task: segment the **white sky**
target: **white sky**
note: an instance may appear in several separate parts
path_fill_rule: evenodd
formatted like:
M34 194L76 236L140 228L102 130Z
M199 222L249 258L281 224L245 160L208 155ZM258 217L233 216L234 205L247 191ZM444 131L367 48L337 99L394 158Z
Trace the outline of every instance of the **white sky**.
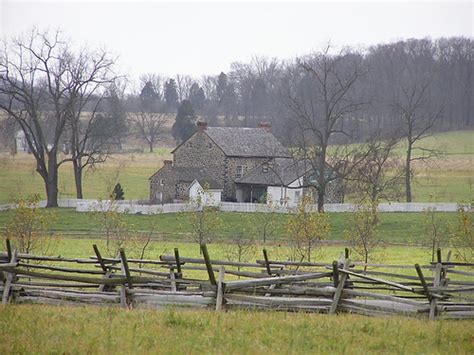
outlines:
M121 70L135 78L144 73L150 72L172 75L179 73L197 76L227 71L232 61L249 61L253 55L264 55L270 57L289 58L316 50L329 40L336 45L367 45L407 38L454 36L473 36L474 5L472 1L417 2L401 1L331 1L278 2L264 1L259 3L244 1L238 3L226 1L205 3L200 1L182 2L145 1L141 2L111 1L96 2L88 1L22 1L0 0L0 35L9 37L28 30L34 25L40 28L61 29L75 44L105 47L118 56Z

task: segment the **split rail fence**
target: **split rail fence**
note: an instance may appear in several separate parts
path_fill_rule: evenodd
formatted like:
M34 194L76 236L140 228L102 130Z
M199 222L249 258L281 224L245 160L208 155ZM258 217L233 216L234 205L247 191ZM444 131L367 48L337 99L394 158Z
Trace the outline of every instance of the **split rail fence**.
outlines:
M438 250L436 261L423 265L390 265L368 264L350 261L348 250L332 263L271 260L264 249L262 259L252 263L210 259L206 244L201 245L202 258L190 258L181 256L178 249L174 249L174 255L161 255L159 260L129 259L122 249L115 258L103 257L97 246L93 245L94 255L84 259L20 254L15 251L7 240L7 251L0 254L0 293L3 304L12 303L75 304L115 305L129 308L179 306L209 308L217 310L238 309L318 312L331 314L345 312L374 316L385 315L402 315L433 319L474 319L474 263L450 262L450 251L442 261L442 252Z

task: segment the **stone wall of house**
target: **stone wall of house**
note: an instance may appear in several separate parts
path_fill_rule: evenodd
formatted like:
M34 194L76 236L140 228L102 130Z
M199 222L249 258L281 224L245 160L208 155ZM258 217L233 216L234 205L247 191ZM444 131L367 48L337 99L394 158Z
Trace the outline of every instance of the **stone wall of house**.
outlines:
M176 186L175 176L172 170L171 165L164 165L150 180L150 203L153 204L169 203L173 202L175 196Z
M174 165L184 167L195 167L204 169L209 175L223 185L223 200L235 200L235 186L234 182L237 170L237 166L243 166L243 174L245 174L256 166L269 159L265 158L227 157L224 153L204 132L198 130L189 140L185 142L174 151Z
M194 167L203 169L213 178L223 184L224 174L224 163L225 155L221 149L202 131L198 131L185 142L181 146L177 147L173 154L174 165L180 167Z

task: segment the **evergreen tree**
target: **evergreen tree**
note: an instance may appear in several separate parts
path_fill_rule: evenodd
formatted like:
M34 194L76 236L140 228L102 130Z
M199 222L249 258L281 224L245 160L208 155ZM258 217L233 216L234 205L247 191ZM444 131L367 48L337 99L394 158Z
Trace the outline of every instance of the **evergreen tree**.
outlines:
M195 126L194 121L196 116L190 100L183 100L178 108L175 122L172 128L172 134L176 141L179 143L185 140L190 137L195 130Z
M201 109L203 107L206 97L205 99L205 94L203 88L200 87L197 83L193 83L190 89L190 93L189 98L193 107L197 110Z
M141 106L148 112L153 112L154 108L156 108L158 105L159 96L156 91L153 85L149 80L144 86L141 91L140 96Z
M226 92L227 94L228 79L226 74L222 72L221 72L218 77L216 87L216 91L218 103L220 104L225 100Z
M164 92L164 98L166 105L168 109L175 109L178 105L178 96L176 87L176 83L174 79L168 79L170 80L165 83Z
M114 187L113 191L111 195L111 199L114 200L124 200L124 192L122 188L120 183L118 182Z

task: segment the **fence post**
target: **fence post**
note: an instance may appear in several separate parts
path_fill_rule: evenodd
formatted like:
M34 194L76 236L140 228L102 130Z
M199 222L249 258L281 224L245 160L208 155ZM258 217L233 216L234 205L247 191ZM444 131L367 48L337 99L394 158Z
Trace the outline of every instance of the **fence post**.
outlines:
M446 276L447 274L447 267L443 267L442 270L440 282L441 287L442 286L447 286L448 282L448 280ZM452 252L449 250L446 256L446 262L449 262L451 257Z
M7 262L11 262L12 258L12 253L11 244L9 239L6 239L7 258L8 258Z
M208 274L210 283L215 286L217 285L217 284L214 273L213 271L211 262L209 256L207 247L205 243L204 243L200 245L203 256Z
M442 272L442 265L441 263L437 263L436 265L434 279L433 283L433 287L436 287L440 286L441 282ZM437 302L436 298L433 297L430 302L430 307L429 318L430 320L434 320L437 314Z
M176 263L177 271L180 278L182 275L182 271L181 267L179 251L178 248L174 248L175 261Z
M98 261L102 269L105 273L103 279L107 279L111 278L112 272L105 264L102 257L97 245L93 243L93 248L96 255ZM99 293L100 292L108 291L110 290L110 286L105 284L100 284L98 288Z
M121 262L121 269L122 273L125 277L129 288L133 288L129 269L128 264L125 253L123 248L119 248L119 255ZM127 308L129 307L129 301L127 298L127 289L124 283L121 286L121 303L122 307Z
M13 272L7 272L6 279L4 285L3 293L2 298L2 304L5 305L7 304L11 294L12 283L13 283L15 277L15 273ZM12 263L18 262L17 261L17 250L15 249L10 260L8 260Z
M338 287L339 279L338 263L337 261L333 261L332 265L333 273L333 284L336 289Z
M223 303L224 299L225 287L224 281L225 275L225 270L224 266L220 266L219 269L216 298L216 311L220 311L222 308Z
M335 291L333 301L330 308L329 313L330 314L335 314L345 285L346 280L348 275L344 273L341 277L341 280L339 281ZM350 260L346 259L344 263L343 268L344 270L348 269L350 264ZM334 263L336 263L336 269L337 267L337 263L338 262L334 261L333 266L334 268Z
M268 257L267 251L264 247L263 252L263 254L266 268L267 274L271 276L272 274Z
M98 262L100 265L102 269L105 273L109 270L108 269L105 264L102 257L100 252L96 244L93 244L93 248L97 258Z
M434 317L435 310L432 311L433 303L432 305L433 298L430 293L425 279L423 273L419 264L415 264L415 268L416 270L422 286L423 288L423 292L427 298L429 303L430 303L430 308L429 319L433 321ZM436 305L434 305L434 308L436 308Z
M170 267L169 271L170 273L171 286L171 290L172 292L176 292L177 290L176 279L174 269L173 267Z

